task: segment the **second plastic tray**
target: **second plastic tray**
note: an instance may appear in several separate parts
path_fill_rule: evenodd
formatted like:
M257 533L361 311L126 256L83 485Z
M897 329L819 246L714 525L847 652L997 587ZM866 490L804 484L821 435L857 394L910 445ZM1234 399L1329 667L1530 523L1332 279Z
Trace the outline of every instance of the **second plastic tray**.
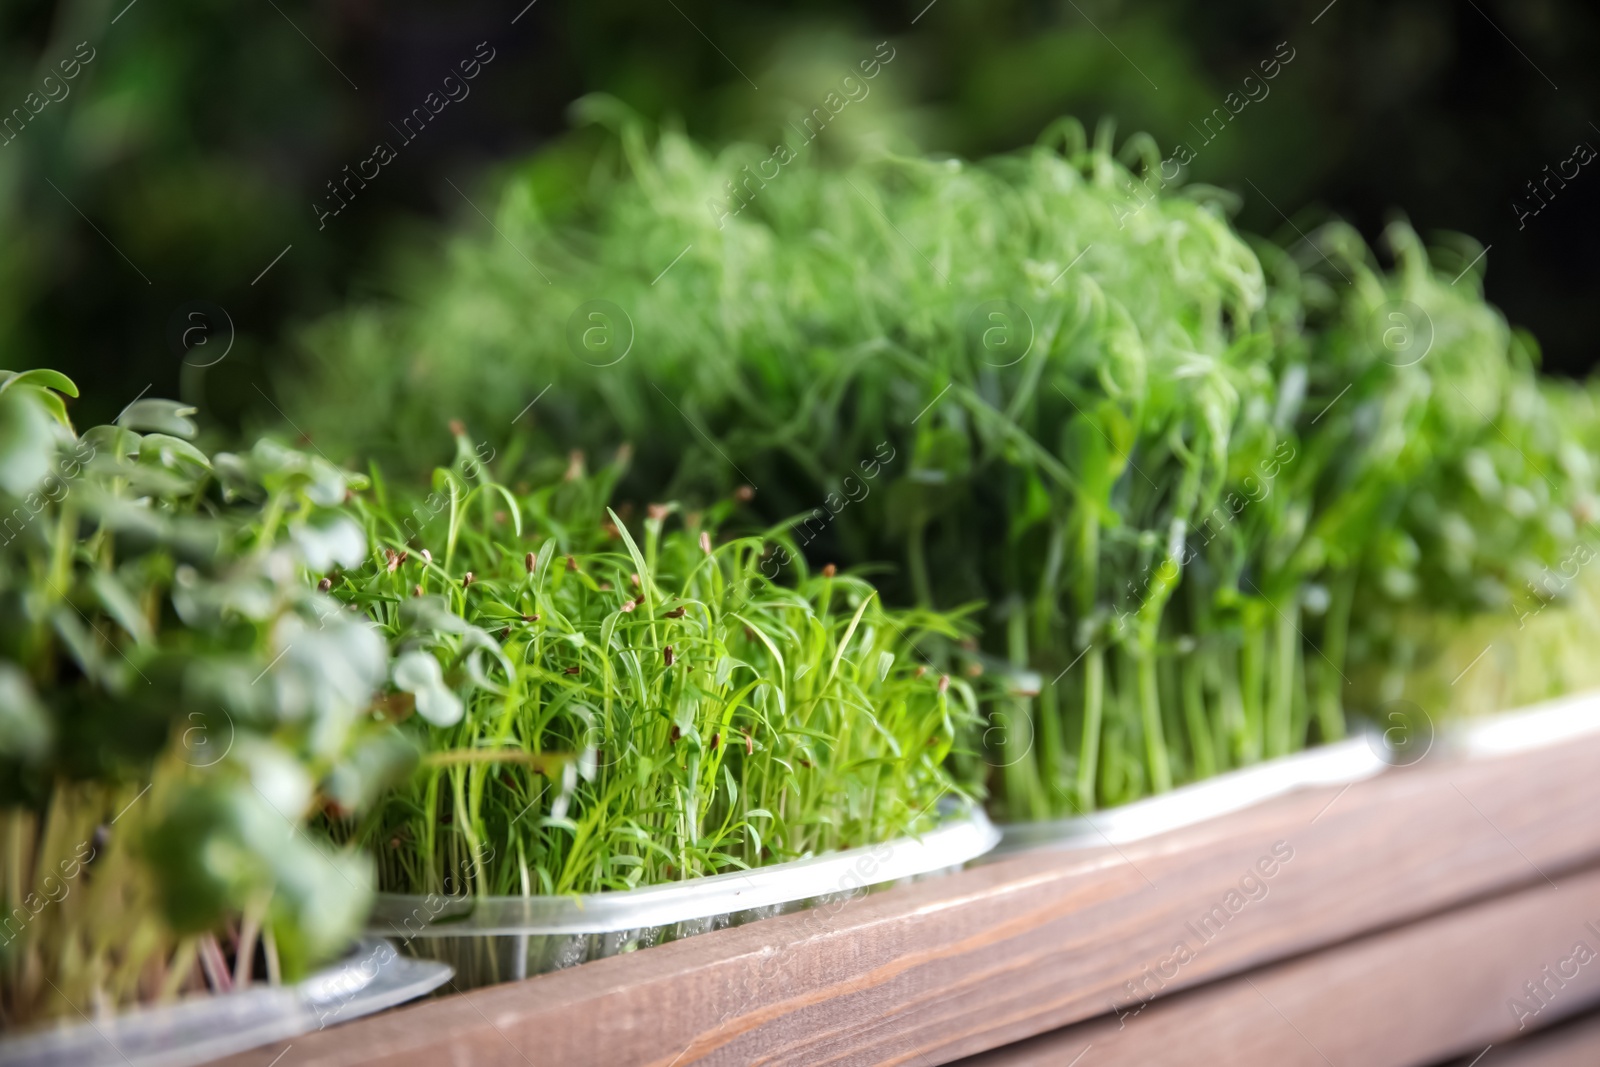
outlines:
M1002 843L990 854L990 859L1033 848L1077 848L1122 844L1147 838L1233 812L1300 788L1344 784L1371 777L1393 763L1380 735L1337 742L1233 771L1125 805L1086 815L1044 822L1004 825Z
M339 962L293 986L256 985L245 991L219 995L197 995L174 1004L144 1008L92 1021L85 1020L0 1040L0 1063L8 1067L189 1067L376 1012L424 995L451 979L448 966L400 957L388 940L365 938Z
M980 810L963 809L924 835L742 871L625 891L565 896L451 898L380 894L369 930L399 940L407 953L452 964L461 989L531 976L733 925L845 900L881 886L917 880L959 867L993 848L1001 836Z

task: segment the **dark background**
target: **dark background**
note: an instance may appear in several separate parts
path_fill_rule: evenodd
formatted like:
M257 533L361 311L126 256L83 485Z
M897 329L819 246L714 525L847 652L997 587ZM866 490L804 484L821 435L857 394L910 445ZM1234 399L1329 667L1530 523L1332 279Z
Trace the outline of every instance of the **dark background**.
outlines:
M1488 245L1487 296L1543 342L1547 370L1583 376L1595 365L1600 183L1591 164L1520 226L1513 202L1537 206L1524 188L1586 141L1598 149L1595 6L1573 0L1315 0L1309 3L935 0L851 5L820 0L781 7L701 0L416 3L176 0L47 3L21 0L0 13L0 116L9 115L82 40L97 50L62 102L50 104L0 150L0 328L5 367L57 366L80 380L79 424L107 419L142 390L193 400L226 425L270 413L271 376L294 370L296 327L346 300L383 291L398 262L424 255L437 224L477 219L497 167L569 134L568 105L584 93L603 90L712 142L742 137L772 142L784 117L813 106L882 39L897 51L854 120L930 150L980 155L1029 143L1054 116L1117 117L1119 137L1145 129L1166 149L1190 131L1285 41L1295 54L1269 89L1197 156L1190 177L1238 192L1242 228L1281 238L1335 213L1373 237L1398 212L1425 234L1462 230ZM462 102L451 105L320 233L313 207L329 181L370 153L483 40L496 52ZM189 364L211 363L228 339L218 312L186 320L195 300L223 309L236 333L227 358L208 370L186 365L176 334L198 321L213 347L188 350Z

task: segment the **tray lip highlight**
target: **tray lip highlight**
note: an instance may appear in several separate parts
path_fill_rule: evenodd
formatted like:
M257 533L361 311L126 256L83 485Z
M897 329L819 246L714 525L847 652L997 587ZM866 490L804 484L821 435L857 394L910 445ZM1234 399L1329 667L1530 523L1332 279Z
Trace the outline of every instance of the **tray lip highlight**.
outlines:
M234 993L191 996L172 1004L134 1008L106 1019L70 1023L0 1037L0 1062L10 1067L112 1067L184 1067L201 1064L379 1011L426 994L451 979L455 971L447 964L404 957L385 939L366 936L357 941L343 958L293 985L259 985Z
M1301 789L1350 784L1425 760L1433 749L1468 759L1490 759L1533 751L1600 732L1600 688L1565 695L1490 716L1445 723L1429 738L1422 754L1414 757L1390 744L1387 734L1374 725L1353 737L1228 772L1115 808L1043 822L1001 824L1001 843L979 862L992 862L1030 849L1074 849L1131 843L1204 822Z
M828 897L959 866L980 857L1000 842L1000 834L978 805L962 805L926 833L762 867L629 890L555 896L494 896L465 898L378 893L368 932L402 939L524 935L570 935L603 934L653 928Z
M1560 696L1510 711L1453 724L1443 732L1441 739L1447 749L1468 759L1498 758L1541 749L1600 732L1600 689L1590 689Z
M1208 821L1303 788L1350 784L1376 775L1394 765L1382 734L1371 732L1255 764L1175 788L1169 792L1087 814L1046 821L1001 824L1002 842L981 861L992 862L1034 849L1059 850L1127 844Z

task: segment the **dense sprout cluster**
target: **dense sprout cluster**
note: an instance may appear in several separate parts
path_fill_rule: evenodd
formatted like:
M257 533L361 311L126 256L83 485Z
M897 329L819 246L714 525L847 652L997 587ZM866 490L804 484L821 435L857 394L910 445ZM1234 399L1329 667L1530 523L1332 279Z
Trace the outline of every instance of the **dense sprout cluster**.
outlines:
M72 1013L76 1004L118 1006L295 977L348 945L367 915L375 882L394 891L533 894L616 889L747 867L918 833L981 792L971 660L960 616L885 610L867 581L829 569L777 584L778 557L802 559L785 533L726 539L718 531L734 500L694 515L656 504L634 526L607 506L628 453L591 475L582 463L502 462L534 484L502 485L462 436L457 464L435 472L430 493L349 472L265 438L245 452L208 454L194 445L193 411L167 401L137 400L111 425L74 433L62 397L77 392L60 374L36 371L0 379L0 767L0 845L8 859L0 889L0 1010L9 1024Z
M320 325L308 338L326 373L306 387L300 410L348 446L416 463L421 430L448 412L531 431L559 446L647 442L631 481L652 493L708 500L743 480L761 487L755 509L766 522L785 521L811 558L893 564L882 585L890 601L942 609L982 599L993 754L1004 812L1025 819L1117 802L1343 734L1346 706L1373 707L1441 646L1413 617L1439 622L1501 609L1586 535L1592 479L1577 433L1533 374L1534 348L1480 298L1469 251L1428 251L1401 225L1387 235L1397 265L1387 273L1348 227L1327 226L1289 250L1244 241L1227 223L1225 194L1164 182L1153 143L1135 136L1115 154L1108 126L1090 143L1075 122L1058 123L1032 149L981 163L886 156L835 169L801 158L771 174L750 145L709 154L670 130L654 138L602 101L588 110L617 129L614 155L583 171L548 155L509 180L490 231L453 239L446 261L402 306L361 308ZM358 390L382 398L367 420L327 402ZM900 457L869 487L856 468L880 446Z
M77 395L71 382L50 371L0 374L0 848L7 858L0 888L0 1014L9 1024L87 1004L115 1006L248 979L262 952L272 978L293 977L345 947L364 919L374 881L369 860L308 835L307 820L325 806L359 809L415 756L406 741L365 713L389 669L382 637L309 584L305 574L365 557L365 531L340 509L354 480L325 460L263 441L247 453L208 455L193 444L192 411L168 401L139 399L112 424L74 433L60 394Z
M651 152L632 126L620 138L633 178L606 185L579 231L546 228L533 202L514 186L498 225L532 248L548 270L480 243L463 243L419 315L358 314L325 329L332 397L359 379L382 391L399 427L433 417L438 402L509 421L544 382L583 399L538 413L552 438L593 445L600 436L651 440L644 480L699 493L744 476L761 486L769 518L803 513L797 536L853 559L902 563L897 598L947 607L981 596L996 609L995 667L1015 669L1019 693L1086 656L1080 672L1036 695L1010 698L1001 729L1009 784L1031 797L1020 813L1040 814L1073 792L1084 806L1171 785L1174 771L1158 692L1162 621L1177 580L1162 566L1200 516L1211 513L1245 477L1274 474L1284 452L1267 356L1273 349L1262 269L1206 197L1138 200L1123 168L1064 124L1065 152L1049 147L986 165L890 158L844 175L795 165L758 191L735 219L706 204L742 166L740 148L713 159L670 134ZM627 315L631 357L569 343L570 309L596 293ZM1264 739L1238 719L1220 741L1233 755L1217 758L1208 727L1200 774L1261 755ZM865 498L835 513L834 500L857 499L857 464L885 442L900 457ZM1234 431L1242 409L1261 414L1248 441ZM393 350L412 354L392 373L381 369ZM411 434L361 442L393 449ZM1096 774L1105 719L1108 767ZM1291 748L1286 721L1274 751Z
M590 475L576 458L565 472L527 470L534 487L503 485L462 435L456 464L436 472L427 495L379 481L375 501L359 504L373 551L366 565L333 576L332 595L367 611L393 643L395 689L387 707L429 754L412 782L350 828L378 855L383 887L404 892L526 895L621 889L737 869L890 839L934 826L947 803L973 794L975 699L967 680L940 667L959 653L959 620L923 611L888 612L865 581L825 568L779 586L763 575L763 562L792 544L783 534L724 539L717 530L733 502L685 515L674 505L654 505L632 525L606 507L627 453Z
M1534 638L1527 627L1550 607L1581 607L1594 578L1580 574L1592 555L1597 504L1593 457L1596 422L1593 389L1537 376L1538 344L1482 300L1478 278L1465 269L1479 249L1425 248L1411 230L1396 224L1385 235L1397 264L1386 274L1353 230L1333 224L1316 235L1327 256L1307 268L1311 392L1325 418L1301 431L1308 444L1307 485L1317 517L1307 542L1338 602L1359 602L1359 620L1340 622L1348 636L1354 687L1372 707L1403 696L1438 709L1498 710L1600 681L1571 640L1595 635L1591 610L1554 611ZM1492 643L1493 654L1469 687L1455 691L1449 683Z

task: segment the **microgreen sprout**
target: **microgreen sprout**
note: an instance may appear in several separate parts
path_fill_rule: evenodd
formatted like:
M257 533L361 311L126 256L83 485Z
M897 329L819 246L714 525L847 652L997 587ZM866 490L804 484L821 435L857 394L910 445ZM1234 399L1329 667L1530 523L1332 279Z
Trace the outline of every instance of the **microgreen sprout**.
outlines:
M595 473L556 479L520 495L479 469L473 481L442 469L431 484L451 502L448 524L419 533L449 546L444 554L392 573L379 564L383 551L407 551L398 516L413 510L399 486L379 484L374 503L359 502L374 556L368 567L340 574L333 595L368 612L392 641L400 663L430 664L392 678L415 715L404 725L428 751L415 777L351 829L377 853L384 888L415 893L530 895L621 889L750 867L920 832L941 819L941 800L971 799L975 785L952 772L948 757L970 743L976 702L970 687L918 669L965 633L959 619L925 611L888 612L869 583L848 574L798 575L792 584L772 584L760 574L762 556L786 541L783 531L716 541L720 504L691 531L658 507L634 527L605 505L622 460ZM498 525L477 505L491 501L513 521Z

